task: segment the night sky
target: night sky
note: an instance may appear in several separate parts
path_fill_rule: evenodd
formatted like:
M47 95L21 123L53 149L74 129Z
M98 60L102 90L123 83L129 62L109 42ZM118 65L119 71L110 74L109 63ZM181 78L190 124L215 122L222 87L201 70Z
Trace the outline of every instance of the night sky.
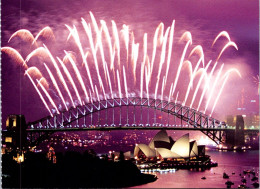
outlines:
M108 26L111 26L111 19L115 21L118 29L121 29L123 24L129 25L130 30L134 32L135 41L140 43L139 51L142 51L142 38L145 32L148 36L148 51L151 55L152 40L156 27L162 22L165 26L165 30L175 19L175 27L173 52L172 59L174 63L179 61L184 45L177 42L185 31L190 31L192 35L193 43L188 52L197 45L202 45L205 55L205 63L212 59L215 60L226 41L222 37L211 49L211 44L220 31L224 31L228 32L232 41L236 43L238 47L238 51L231 47L226 50L220 60L220 64L225 63L225 69L236 68L241 72L242 79L235 74L231 75L212 116L218 119L224 119L227 114L238 114L237 108L242 106L246 107L245 113L259 113L259 101L258 86L254 81L253 77L259 76L259 0L253 0L249 1L245 0L200 0L198 1L186 0L181 1L177 0L154 1L156 0L134 1L117 0L111 1L100 1L90 0L86 1L52 0L35 1L31 0L25 0L21 1L15 0L3 0L1 10L1 47L9 46L18 50L24 59L35 48L18 37L13 38L8 44L8 40L13 33L20 29L29 29L34 36L43 28L47 26L51 27L55 36L55 40L51 40L41 39L55 56L62 58L64 55L64 50L73 50L77 49L71 40L66 42L69 32L65 25L74 26L82 29L81 22L81 17L91 24L89 10L93 13L97 21L101 20L105 20ZM24 76L24 70L11 59L7 54L2 52L1 59L1 76L2 124L4 125L6 118L9 114L24 114L27 122L36 120L49 115L49 114L29 80L27 76ZM44 70L43 61L35 58L28 62L28 66L35 66ZM58 105L62 103L51 85L49 91L53 96ZM169 74L169 80L174 81L175 74ZM177 68L173 66L170 69L170 73L173 73ZM168 85L165 94L168 94L170 85ZM129 88L134 89L133 85L129 84ZM138 88L136 88L134 93L138 94ZM180 94L180 100L185 94ZM94 82L97 82L97 78L93 78ZM80 60L76 64L81 65ZM257 101L251 104L251 100ZM185 79L182 77L184 86ZM45 70L42 74L47 74ZM177 88L181 90L181 86Z

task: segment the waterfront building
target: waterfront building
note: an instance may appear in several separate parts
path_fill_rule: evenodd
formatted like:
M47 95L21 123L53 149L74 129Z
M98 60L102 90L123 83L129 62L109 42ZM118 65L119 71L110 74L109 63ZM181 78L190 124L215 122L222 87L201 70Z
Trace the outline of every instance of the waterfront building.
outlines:
M259 129L259 122L260 124L259 118L259 114L257 113L251 113L249 114L241 114L244 120L244 127L248 129ZM230 126L235 127L236 125L237 120L237 116L235 115L227 115L226 118L226 122L228 126Z
M120 156L120 152L116 152L114 151L110 153L113 158L114 157L113 161L114 160L118 160ZM125 160L127 160L131 159L131 151L126 151L128 152L124 152L123 155ZM113 156L112 155L113 153Z
M26 123L24 115L9 115L6 121L6 130L3 130L2 135L2 148L4 148L4 150L2 150L2 153L6 153L10 152L14 150L22 150L25 148L27 140L26 137Z
M21 153L17 153L17 156L13 156L13 161L14 159L17 163L21 163L24 162L25 157L24 159L24 154L22 151Z
M55 152L53 147L50 147L48 152L47 155L48 160L55 164L56 162L56 157Z
M134 151L134 155L136 159L145 159L143 158L150 159L187 159L200 156L204 156L205 154L205 147L204 145L198 146L196 140L190 141L188 133L184 135L177 140L175 141L170 137L168 135L166 131L164 130L160 130L162 131L158 132L149 144L150 145L142 144L136 144L135 150Z

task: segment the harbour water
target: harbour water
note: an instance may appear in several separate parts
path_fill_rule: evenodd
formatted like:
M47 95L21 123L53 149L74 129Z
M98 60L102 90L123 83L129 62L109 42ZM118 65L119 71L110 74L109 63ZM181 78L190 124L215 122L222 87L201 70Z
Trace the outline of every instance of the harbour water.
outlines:
M218 162L218 166L212 168L208 170L177 170L176 172L160 173L156 173L158 179L154 182L138 186L135 188L226 188L225 182L229 180L235 184L230 187L232 188L236 188L242 183L242 179L240 175L244 176L247 181L246 186L252 188L253 188L252 182L253 174L243 174L243 170L254 170L257 177L259 173L259 150L253 150L251 151L243 151L239 152L229 151L207 151L206 154L210 155L212 160ZM223 173L226 172L230 176L229 179L223 179ZM201 179L202 177L206 177L206 179Z

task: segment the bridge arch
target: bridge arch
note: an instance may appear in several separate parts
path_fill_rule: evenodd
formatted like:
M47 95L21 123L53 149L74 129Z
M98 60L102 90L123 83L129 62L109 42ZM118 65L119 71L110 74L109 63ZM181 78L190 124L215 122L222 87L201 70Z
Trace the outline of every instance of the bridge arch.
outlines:
M174 102L169 102L164 100L143 98L137 97L131 97L127 98L117 98L98 101L73 108L73 107L67 111L63 111L59 114L55 114L53 117L49 116L33 122L27 124L27 132L33 133L34 132L45 133L49 133L59 131L68 130L72 131L87 130L106 130L129 129L180 129L176 126L166 125L166 127L162 127L156 124L150 125L145 124L141 125L132 124L132 125L127 124L123 125L104 125L96 128L91 128L91 126L86 124L77 124L80 119L86 119L86 117L90 115L104 110L113 109L119 107L129 106L138 107L145 107L157 110L168 114L176 117L185 122L191 126L193 130L200 130L217 144L224 142L222 136L223 132L221 130L222 126L220 121L206 115L198 111ZM76 122L76 125L73 126L71 125Z

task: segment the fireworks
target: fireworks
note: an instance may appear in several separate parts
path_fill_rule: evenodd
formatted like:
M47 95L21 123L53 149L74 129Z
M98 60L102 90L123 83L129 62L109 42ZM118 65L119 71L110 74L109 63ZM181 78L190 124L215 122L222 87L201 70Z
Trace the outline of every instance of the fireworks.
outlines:
M91 23L87 23L82 17L81 21L82 27L80 31L74 24L73 26L65 25L69 32L67 42L75 45L77 49L64 49L63 58L55 56L44 43L37 43L40 38L55 41L54 33L50 27L45 27L34 37L29 30L22 29L17 31L10 37L9 41L18 37L30 44L33 49L24 59L18 51L11 47L4 47L0 49L9 55L13 60L24 68L25 73L29 78L41 99L44 105L52 117L54 113L59 113L62 108L67 110L71 107L75 108L78 104L82 105L97 100L129 97L134 94L143 98L168 99L168 101L179 99L184 106L188 106L197 110L207 112L212 115L227 81L230 73L234 72L241 76L238 70L234 69L230 69L225 72L223 70L224 64L218 63L225 50L230 47L238 48L226 31L220 32L214 40L211 46L215 45L220 37L225 37L227 42L221 50L216 60L210 60L205 66L205 57L202 46L198 45L193 48L187 57L189 49L192 44L192 36L190 32L184 32L180 39L180 42L186 42L178 64L173 63L172 59L175 58L173 52L175 20L164 32L165 27L163 23L159 24L155 31L151 46L147 32L143 36L143 41L139 43L135 41L134 34L127 25L123 25L120 31L115 21L111 20L111 28L109 28L106 22L101 19L99 24L92 13L90 12ZM183 68L188 68L189 74L189 80L188 85L182 87L186 88L185 92L181 92L178 87L181 81ZM44 68L36 65L29 67L28 64L32 57L39 57L38 61L42 61ZM56 93L62 103L54 101L50 89ZM198 56L199 58L194 67L190 57ZM177 68L176 72L169 71L171 67ZM210 111L208 107L211 103L213 107ZM198 82L194 82L197 76L199 78ZM205 101L204 110L202 107L203 101ZM173 80L168 77L174 75ZM209 94L207 99L204 94ZM220 68L216 73L216 67ZM201 95L197 94L201 89ZM212 95L217 93L214 99ZM216 75L215 79L212 75Z
M253 81L256 86L257 84L258 90L258 94L259 96L260 88L259 75L255 76L253 76Z

